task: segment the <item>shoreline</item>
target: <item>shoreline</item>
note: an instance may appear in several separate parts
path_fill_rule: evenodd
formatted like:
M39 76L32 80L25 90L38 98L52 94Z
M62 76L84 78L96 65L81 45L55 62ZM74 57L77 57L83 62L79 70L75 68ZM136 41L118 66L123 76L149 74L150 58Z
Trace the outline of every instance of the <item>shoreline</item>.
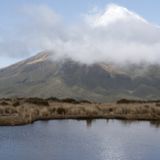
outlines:
M69 119L81 120L104 119L115 119L120 120L143 121L155 121L160 122L160 106L159 101L145 102L143 103L140 101L132 103L94 103L87 101L78 101L71 99L59 100L55 99L51 99L29 98L17 98L15 99L0 99L0 126L8 126L23 125L30 124L36 121L41 120L46 120Z

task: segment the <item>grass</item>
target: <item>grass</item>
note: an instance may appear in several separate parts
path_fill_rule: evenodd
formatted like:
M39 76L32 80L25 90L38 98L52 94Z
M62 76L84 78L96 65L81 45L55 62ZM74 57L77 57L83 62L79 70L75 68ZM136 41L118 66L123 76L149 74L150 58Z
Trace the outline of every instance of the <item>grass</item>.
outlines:
M6 99L8 100L2 99L0 101L0 125L19 125L31 123L37 120L60 119L72 118L73 119L93 119L97 118L114 119L137 120L148 120L152 121L153 120L160 121L160 105L159 101L142 101L133 101L129 100L129 102L124 100L119 103L105 103L107 104L94 103L86 101L79 101L71 99L60 100L53 98L49 99L31 98L19 98L15 99Z

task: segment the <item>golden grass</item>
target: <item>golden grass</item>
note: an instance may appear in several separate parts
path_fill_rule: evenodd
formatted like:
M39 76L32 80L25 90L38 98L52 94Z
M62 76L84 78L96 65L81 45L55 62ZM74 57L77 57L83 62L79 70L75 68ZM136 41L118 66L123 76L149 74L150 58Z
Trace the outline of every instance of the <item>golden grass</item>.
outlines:
M93 103L86 101L81 102L73 101L72 99L68 99L64 101L56 100L49 100L37 99L31 98L33 99L26 99L22 98L20 99L9 99L5 100L5 99L0 100L0 125L19 125L31 123L37 120L60 119L92 119L96 118L115 119L138 120L160 120L160 107L159 103L155 102L142 103L136 102L138 103L109 103L103 104L97 103Z

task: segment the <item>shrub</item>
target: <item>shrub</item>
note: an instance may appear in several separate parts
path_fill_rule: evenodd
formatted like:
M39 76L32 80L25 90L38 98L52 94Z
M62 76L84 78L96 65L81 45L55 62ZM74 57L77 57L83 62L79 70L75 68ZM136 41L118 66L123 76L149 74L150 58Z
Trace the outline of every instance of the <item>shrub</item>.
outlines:
M21 104L17 101L12 104L15 108L16 107L20 105Z
M60 102L61 100L55 97L51 97L46 99L48 101Z
M58 114L65 114L66 112L67 111L63 108L58 108L57 111Z
M136 100L131 100L125 99L121 99L117 101L117 104L127 104L131 103L129 104L136 103L150 103L148 102L154 103L154 101L150 101Z
M61 101L66 103L79 104L80 102L74 99L70 98L64 98L66 99L62 99Z
M156 109L153 107L152 106L151 111L152 113L156 113Z
M27 101L25 102L37 105L49 106L49 105L48 101L43 99L37 98L29 98L25 100Z
M79 103L84 103L91 104L91 102L87 100L80 100Z
M108 110L109 112L113 112L113 108L109 108Z
M117 101L117 104L121 104L128 103L126 104L130 103L130 100L125 99L121 99Z
M0 114L3 114L3 109L0 108Z
M16 110L12 108L5 108L4 112L7 114L12 114L16 113Z
M57 110L55 108L51 108L49 109L50 113L53 113Z
M4 101L0 103L0 105L4 106L8 105L8 103Z
M156 106L159 107L160 107L160 103L156 103Z
M148 109L150 106L148 105L144 105L144 107Z

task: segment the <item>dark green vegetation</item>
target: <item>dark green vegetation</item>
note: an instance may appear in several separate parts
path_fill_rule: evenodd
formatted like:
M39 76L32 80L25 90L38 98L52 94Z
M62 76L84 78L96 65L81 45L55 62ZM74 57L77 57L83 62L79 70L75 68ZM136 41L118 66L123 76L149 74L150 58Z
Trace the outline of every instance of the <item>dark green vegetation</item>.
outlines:
M52 96L54 97L63 98L70 97L78 100L82 99L86 99L90 101L103 102L114 101L120 99L124 97L130 99L158 99L160 95L160 66L156 65L152 65L148 66L144 64L138 66L132 65L124 67L118 67L113 64L96 64L88 66L89 65L80 64L67 59L59 61L54 61L54 57L51 57L49 53L41 53L31 58L20 62L16 64L0 70L0 97L32 97L47 98Z
M46 99L34 98L20 98L8 99L10 98L4 99L0 99L0 125L19 125L31 123L37 120L61 119L93 119L97 118L112 119L135 120L148 120L158 122L160 121L160 101L153 101L149 102L143 101L121 100L116 103L95 103L87 101L78 101L70 98L64 99L50 98Z
M125 99L121 99L117 101L117 104L132 104L136 103L134 104L139 103L143 103L141 104L148 103L156 103L156 105L159 105L160 104L160 100L133 100Z

